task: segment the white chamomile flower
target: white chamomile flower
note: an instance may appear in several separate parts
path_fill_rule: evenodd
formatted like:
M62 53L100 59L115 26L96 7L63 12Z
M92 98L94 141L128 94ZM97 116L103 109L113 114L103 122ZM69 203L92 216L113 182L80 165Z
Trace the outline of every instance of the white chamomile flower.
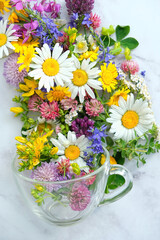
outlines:
M83 103L84 101L84 97L86 96L86 92L87 92L93 100L95 97L95 95L92 89L91 88L99 90L103 89L101 88L101 84L102 85L100 81L96 80L95 79L99 77L99 73L100 71L97 67L93 67L95 66L97 62L94 62L90 63L90 59L84 59L80 65L80 63L78 59L74 56L73 55L74 62L76 69L73 73L73 78L65 84L69 87L69 91L71 92L71 98L74 99L75 99L78 94L79 96L80 103Z
M87 151L87 147L89 146L89 140L83 135L77 138L75 132L73 132L69 131L67 135L67 139L63 134L59 133L58 134L58 140L52 138L51 141L58 149L57 155L60 155L59 160L64 157L70 160L72 164L73 163L77 163L79 165L80 169L86 171L84 172L89 172L89 168L86 164L86 163L83 159L84 151Z
M88 50L87 43L84 36L80 35L76 38L77 43L76 44L74 50L75 53L83 53L87 51Z
M69 52L71 51L67 50L66 52L62 53L63 49L59 44L60 43L56 43L53 49L52 54L48 45L46 44L45 43L41 49L37 48L36 49L36 50L39 55L37 55L31 60L36 64L30 64L30 67L34 69L35 70L30 71L28 75L36 80L39 79L39 84L38 88L40 89L44 86L47 90L49 92L51 87L54 87L54 82L55 84L63 86L65 81L67 81L73 77L72 73L75 69L74 64L73 66L72 58L68 58Z
M12 34L16 31L13 28L14 25L12 23L7 29L7 20L5 21L1 20L0 23L0 58L4 57L2 56L4 55L8 56L9 54L8 48L15 50L13 49L15 49L13 45L10 43L13 41L17 41L18 37L13 35Z
M146 102L141 99L134 100L134 96L135 95L131 94L127 96L127 101L125 101L121 96L118 102L119 106L113 105L111 106L110 113L110 118L107 118L107 122L112 123L111 127L110 132L114 134L114 138L117 139L122 139L126 141L129 141L135 138L135 131L138 136L142 136L145 132L152 128L153 122L153 114L151 110L148 106L147 100Z

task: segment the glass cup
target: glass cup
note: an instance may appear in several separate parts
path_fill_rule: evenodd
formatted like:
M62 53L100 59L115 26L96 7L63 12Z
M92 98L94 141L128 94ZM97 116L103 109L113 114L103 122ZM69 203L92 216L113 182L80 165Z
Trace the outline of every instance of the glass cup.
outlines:
M103 165L93 172L82 177L64 181L52 182L36 181L30 177L30 171L19 172L18 168L20 160L16 156L13 162L12 167L17 184L26 202L35 214L42 218L51 222L55 224L63 226L72 224L77 222L88 216L96 207L116 201L130 191L132 187L132 176L128 170L123 166L117 164L115 165L110 165L110 158L109 153L106 149L105 152L106 161ZM124 177L125 183L120 187L107 194L104 194L108 177L114 174L118 174Z

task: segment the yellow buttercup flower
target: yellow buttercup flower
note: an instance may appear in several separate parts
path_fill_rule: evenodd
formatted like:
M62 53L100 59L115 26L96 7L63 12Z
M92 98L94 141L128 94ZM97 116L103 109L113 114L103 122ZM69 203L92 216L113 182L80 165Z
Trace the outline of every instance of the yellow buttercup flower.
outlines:
M123 88L120 90L116 91L112 97L110 98L108 103L106 104L110 106L112 105L116 105L119 106L118 103L120 97L123 97L125 101L126 100L127 100L128 93L131 91L128 89Z
M35 92L37 90L34 90L38 87L38 83L34 80L30 80L25 78L24 81L25 84L19 84L19 88L23 91L27 92L25 93L23 93L22 96L24 97L28 97L32 96Z
M50 102L55 101L60 101L66 97L71 97L71 92L70 92L68 87L65 87L58 86L51 88L51 89L49 93L47 93L47 98Z
M102 83L103 89L109 91L107 92L111 92L112 88L114 90L117 83L116 76L117 78L118 74L115 64L114 64L110 62L106 68L106 63L104 63L101 67L101 72L98 74L101 76L98 80Z
M11 0L0 0L0 10L1 14L4 14L4 11L9 12L10 10L8 9L12 7L9 5L10 1Z
M20 58L19 56L17 63L20 63L21 64L19 68L20 73L24 68L28 71L29 71L29 66L32 60L32 59L35 55L35 50L33 46L28 46L30 47L25 48L23 54L20 54Z

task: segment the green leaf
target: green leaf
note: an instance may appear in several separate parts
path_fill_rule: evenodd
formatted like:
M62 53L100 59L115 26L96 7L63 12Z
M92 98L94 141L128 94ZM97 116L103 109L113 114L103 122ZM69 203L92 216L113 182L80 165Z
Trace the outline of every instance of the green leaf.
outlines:
M125 161L125 159L126 158L122 157L122 153L121 152L117 152L115 156L115 159L118 164L123 165Z
M115 42L115 40L114 39L107 37L109 36L102 35L101 38L104 44L105 48L109 46L113 46Z
M127 47L131 50L136 48L139 44L139 42L134 38L131 37L127 38L123 40L120 41L122 47L125 48Z
M116 28L116 35L117 41L120 41L128 35L130 31L130 26L123 26L125 27L118 25Z
M106 139L107 145L111 147L112 145L113 147L114 142L111 137L107 136Z
M112 190L117 188L118 187L122 186L125 182L125 180L123 176L116 174L112 174L114 175L110 175L108 179L107 186L108 188Z

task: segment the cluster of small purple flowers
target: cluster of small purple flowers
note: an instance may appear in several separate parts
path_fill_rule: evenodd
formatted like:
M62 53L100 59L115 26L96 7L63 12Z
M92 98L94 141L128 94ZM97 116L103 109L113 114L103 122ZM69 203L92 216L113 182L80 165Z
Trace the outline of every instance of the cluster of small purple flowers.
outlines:
M87 147L90 148L93 153L93 154L97 154L102 153L104 152L103 148L103 144L102 139L106 137L107 136L105 132L105 131L107 127L108 126L103 125L100 129L96 128L93 128L89 130L87 130L93 134L89 136L88 135L88 139L92 142L91 146Z

